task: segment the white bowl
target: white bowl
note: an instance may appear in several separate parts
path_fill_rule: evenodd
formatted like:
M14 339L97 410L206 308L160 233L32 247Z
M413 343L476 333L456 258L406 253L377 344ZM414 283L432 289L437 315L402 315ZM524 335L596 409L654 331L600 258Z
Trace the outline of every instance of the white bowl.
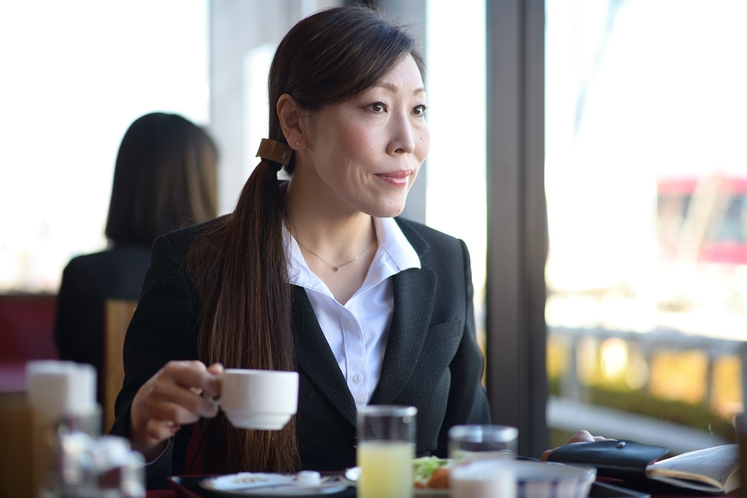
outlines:
M509 469L513 471L516 481L516 498L586 498L596 477L596 469L592 467L583 467L554 463L518 460L509 462L503 460L487 460L475 461L459 471L461 480L473 478L477 480L489 479Z
M522 461L513 462L516 467L518 498L586 498L596 478L596 468L590 466L582 467L567 465L557 463Z

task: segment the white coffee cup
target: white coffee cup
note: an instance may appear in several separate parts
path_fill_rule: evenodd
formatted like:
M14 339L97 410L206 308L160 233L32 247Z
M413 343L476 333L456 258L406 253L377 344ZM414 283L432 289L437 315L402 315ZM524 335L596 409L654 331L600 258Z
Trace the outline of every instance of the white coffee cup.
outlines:
M299 378L297 372L268 370L238 369L226 369L223 375L221 393L219 403L226 416L233 426L240 428L266 430L281 430L297 411Z

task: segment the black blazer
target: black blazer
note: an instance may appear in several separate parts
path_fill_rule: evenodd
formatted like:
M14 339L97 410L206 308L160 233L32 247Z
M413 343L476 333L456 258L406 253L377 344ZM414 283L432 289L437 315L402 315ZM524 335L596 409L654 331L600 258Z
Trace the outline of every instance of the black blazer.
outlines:
M57 298L55 333L55 341L60 359L90 364L96 368L99 380L97 391L98 401L103 401L103 384L100 380L103 360L104 313L105 301L111 299L137 300L142 290L144 279L150 264L151 254L150 246L123 245L101 252L76 257L71 260L64 270Z
M483 357L476 343L470 263L467 248L463 242L422 225L402 219L396 220L421 259L421 269L408 269L393 276L394 311L379 381L370 404L412 405L417 407L417 453L446 456L447 430L453 425L490 422L486 393L481 385ZM116 403L117 418L111 433L124 435L129 423L130 403L140 386L170 360L198 358L196 344L200 306L196 289L185 269L185 253L190 242L207 224L202 224L159 237L153 245L153 258L140 301L126 336L124 353L125 381ZM355 465L356 427L356 405L320 327L304 289L294 285L292 311L293 329L300 382L297 431L303 469L338 470ZM192 429L184 426L162 458L147 467L149 486L163 485L166 476L184 472L186 449Z

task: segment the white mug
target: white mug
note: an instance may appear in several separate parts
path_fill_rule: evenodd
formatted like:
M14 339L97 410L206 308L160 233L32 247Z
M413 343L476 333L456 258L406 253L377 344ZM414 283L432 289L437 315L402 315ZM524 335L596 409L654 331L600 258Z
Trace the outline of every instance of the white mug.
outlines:
M238 369L226 369L223 375L221 393L219 403L221 408L232 425L239 428L266 430L281 430L297 411L299 378L297 372L268 370Z

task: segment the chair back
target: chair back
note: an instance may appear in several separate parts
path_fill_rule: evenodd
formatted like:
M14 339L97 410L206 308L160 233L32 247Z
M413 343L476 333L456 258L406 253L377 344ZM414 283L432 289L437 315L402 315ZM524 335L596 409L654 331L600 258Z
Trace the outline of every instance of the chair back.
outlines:
M124 377L123 356L123 345L126 332L137 305L137 301L132 300L110 299L105 302L105 329L102 376L99 380L104 385L103 414L102 428L104 433L108 432L111 428L115 418L114 407L116 398L122 386Z
M57 295L51 294L0 294L0 363L12 362L25 364L26 361L40 359L58 359L58 354L54 339L54 331Z

